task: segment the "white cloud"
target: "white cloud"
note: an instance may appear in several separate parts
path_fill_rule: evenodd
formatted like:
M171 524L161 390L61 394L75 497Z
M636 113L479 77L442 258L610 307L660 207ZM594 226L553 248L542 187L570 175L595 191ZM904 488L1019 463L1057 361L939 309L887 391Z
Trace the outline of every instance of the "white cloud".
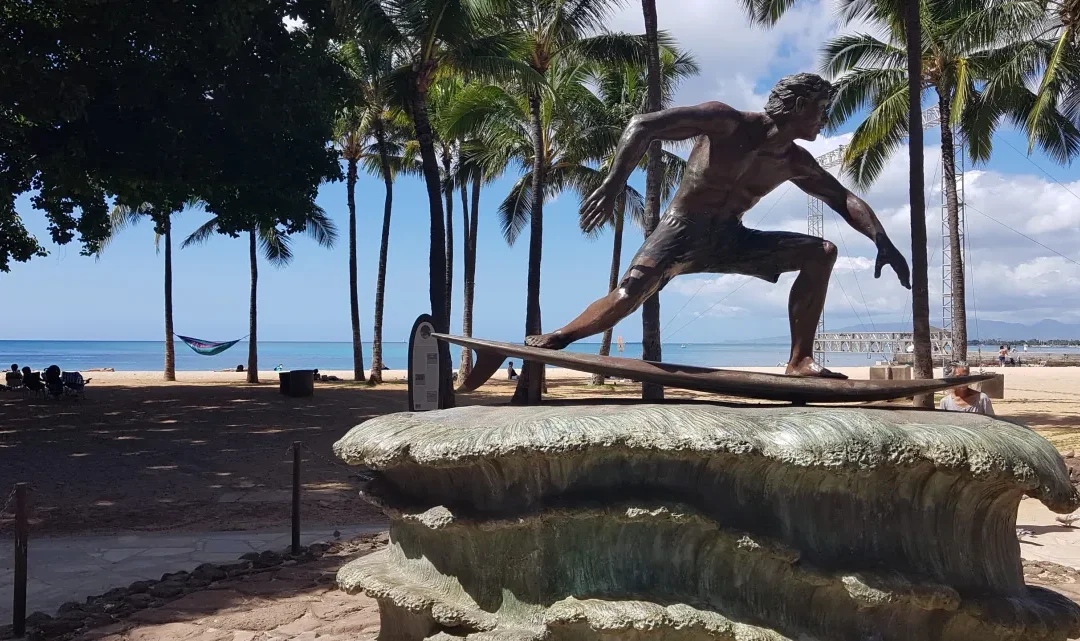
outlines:
M875 261L865 257L859 256L840 256L837 261L834 267L834 271L869 270L874 267Z
M673 34L682 48L692 51L702 69L702 75L684 82L676 98L677 103L692 104L709 100L720 100L741 109L760 109L776 76L797 71L816 71L818 47L835 28L831 0L798 3L775 27L768 29L750 26L738 1L681 0L676 4L665 6L659 13L659 28ZM640 3L628 3L609 21L611 30L641 33L644 29Z

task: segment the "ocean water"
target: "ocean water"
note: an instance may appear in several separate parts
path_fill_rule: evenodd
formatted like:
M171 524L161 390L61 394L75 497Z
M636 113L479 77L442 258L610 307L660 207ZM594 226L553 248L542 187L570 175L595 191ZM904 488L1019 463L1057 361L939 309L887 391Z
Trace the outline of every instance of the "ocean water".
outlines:
M54 341L0 340L0 368L13 363L39 370L54 364L65 370L82 370L110 367L120 371L159 371L163 369L164 342L151 341ZM785 343L672 343L663 345L663 360L667 362L711 367L774 366L787 361L790 346ZM280 364L286 369L352 370L351 342L259 342L259 369L269 370ZM176 369L180 371L204 371L234 368L238 364L246 364L248 346L246 341L239 343L220 355L207 357L196 354L180 341L176 341ZM384 364L391 369L407 369L407 344L400 342L383 343ZM867 366L885 358L881 355L851 354L829 354L826 363L833 366ZM622 353L612 346L612 355L633 358L641 357L641 343L626 343ZM566 349L574 352L597 353L599 343L575 343ZM364 366L370 366L371 343L364 343ZM460 348L452 346L450 351L456 364L460 359Z

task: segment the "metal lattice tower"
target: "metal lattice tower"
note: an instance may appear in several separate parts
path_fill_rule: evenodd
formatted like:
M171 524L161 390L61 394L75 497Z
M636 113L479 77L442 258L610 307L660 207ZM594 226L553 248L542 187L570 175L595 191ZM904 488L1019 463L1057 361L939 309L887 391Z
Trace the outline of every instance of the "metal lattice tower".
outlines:
M949 338L948 351L951 356L953 352L953 332L954 328L953 317L954 298L952 286L952 249L949 240L950 231L949 226L947 201L944 191L946 177L943 175L941 216L942 238L942 328ZM964 162L965 150L964 141L958 138L954 147L955 181L957 195L958 227L961 265L966 265L966 258L964 254L966 226L965 219L965 206L964 183L965 166ZM959 304L963 305L964 301L960 299Z
M941 208L942 261L942 328L935 341L933 352L942 356L943 362L950 358L952 351L952 323L953 300L947 200L945 194L946 178L942 171ZM965 169L964 156L965 144L957 131L954 153L961 247L963 253L965 229L964 194L964 179ZM824 217L823 202L808 195L808 235L823 237ZM862 337L865 333L845 334L847 349L837 350L825 338L823 313L817 330L818 338L815 342L815 360L826 351L851 351L852 340ZM842 146L816 158L823 169L831 169L841 164L845 147ZM922 112L922 123L924 131L941 125L940 112L936 105Z
M808 196L808 235L824 238L824 211L822 201L812 196ZM842 146L816 158L820 165L827 170L839 166L842 162L845 147ZM816 332L820 334L824 334L824 308L821 314ZM814 352L814 359L820 363L824 362L824 352Z

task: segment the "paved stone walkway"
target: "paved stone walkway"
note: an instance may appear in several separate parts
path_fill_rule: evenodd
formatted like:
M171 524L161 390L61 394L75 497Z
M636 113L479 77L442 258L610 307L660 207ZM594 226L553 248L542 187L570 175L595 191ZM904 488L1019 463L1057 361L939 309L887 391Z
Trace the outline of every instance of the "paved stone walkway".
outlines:
M126 586L137 580L159 579L164 573L191 570L202 563L226 563L235 561L244 553L267 550L281 551L292 543L289 531L260 531L132 534L108 536L64 537L31 539L28 560L28 595L27 612L41 611L52 615L64 601L81 601L88 596L102 593L112 588ZM0 539L0 624L11 622L14 569L14 544L12 538ZM333 541L335 529L331 528L303 532L301 542L305 545L318 541ZM340 527L339 537L347 539L356 535L384 530L385 525Z

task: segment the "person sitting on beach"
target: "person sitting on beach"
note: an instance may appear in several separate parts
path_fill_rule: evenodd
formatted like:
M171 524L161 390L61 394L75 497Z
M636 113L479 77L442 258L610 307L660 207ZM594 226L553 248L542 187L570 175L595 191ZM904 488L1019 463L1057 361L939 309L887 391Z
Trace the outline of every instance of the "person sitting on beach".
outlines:
M518 375L514 367L513 361L510 361L507 368L507 374L508 380L514 381L518 379Z
M30 391L38 391L44 388L41 376L41 372L33 372L28 366L22 368L22 374L23 386Z
M23 374L21 373L17 364L12 364L10 371L6 373L5 381L7 386L11 388L20 387L23 383Z
M984 393L965 385L961 385L950 390L943 398L940 404L940 410L975 413L991 416L995 415L990 398ZM956 365L952 371L952 376L967 376L971 373L968 365Z

